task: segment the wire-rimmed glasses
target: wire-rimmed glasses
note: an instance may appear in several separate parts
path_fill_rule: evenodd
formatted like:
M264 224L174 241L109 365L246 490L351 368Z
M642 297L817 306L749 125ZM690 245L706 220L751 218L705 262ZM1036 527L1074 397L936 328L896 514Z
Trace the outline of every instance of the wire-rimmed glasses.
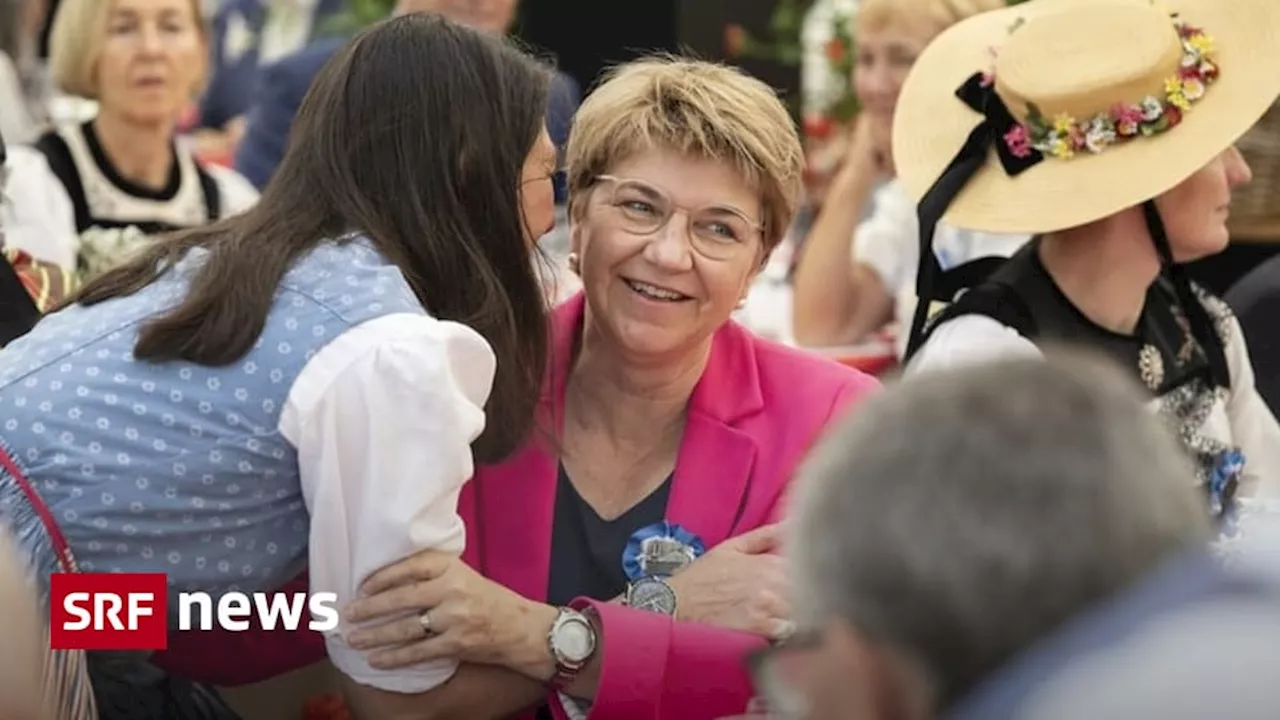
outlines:
M666 226L678 210L685 214L687 225L687 236L694 251L706 258L714 260L728 260L756 250L762 238L764 227L741 210L727 205L711 205L699 208L685 208L675 203L668 193L656 186L641 180L599 174L596 179L608 185L603 199L616 216L621 228L628 233L639 236L653 235Z

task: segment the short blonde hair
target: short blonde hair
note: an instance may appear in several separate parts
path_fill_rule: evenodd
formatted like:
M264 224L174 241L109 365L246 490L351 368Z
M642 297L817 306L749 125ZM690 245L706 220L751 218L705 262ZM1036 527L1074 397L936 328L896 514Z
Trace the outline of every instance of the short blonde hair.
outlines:
M931 28L935 35L955 24L974 15L1006 7L1008 0L861 0L857 10L857 27L862 30L877 29L899 24Z
M653 149L669 149L684 154L728 162L759 191L764 215L764 248L771 252L787 231L802 193L803 149L793 121L771 87L728 66L668 56L654 56L620 65L609 72L604 81L589 94L576 113L566 155L571 208L580 208L580 197L591 188L597 176L638 153Z
M63 0L57 10L50 30L49 45L49 68L54 85L64 93L92 100L98 100L98 85L96 75L96 65L105 40L107 20L112 0ZM209 37L208 30L199 0L189 0L193 19L201 36L207 45ZM203 91L204 81L194 90L197 95Z

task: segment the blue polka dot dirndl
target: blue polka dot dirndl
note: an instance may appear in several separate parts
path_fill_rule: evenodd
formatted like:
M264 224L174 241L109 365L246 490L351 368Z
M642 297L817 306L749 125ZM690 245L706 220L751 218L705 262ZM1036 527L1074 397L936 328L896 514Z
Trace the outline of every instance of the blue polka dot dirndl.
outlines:
M43 691L56 720L239 720L238 716L212 690L169 675L147 662L145 653L89 653L82 650L50 650L46 665ZM0 443L0 531L11 532L17 549L24 554L29 570L36 581L46 619L49 601L49 578L54 573L75 573L80 571L73 554L48 508L37 493L13 454Z

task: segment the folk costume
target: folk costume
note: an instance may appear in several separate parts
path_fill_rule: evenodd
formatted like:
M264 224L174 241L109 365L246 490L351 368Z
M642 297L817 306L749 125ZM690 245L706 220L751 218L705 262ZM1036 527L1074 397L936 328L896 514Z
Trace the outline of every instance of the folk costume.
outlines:
M922 302L914 319L908 350L912 373L995 355L1038 354L1044 344L1076 344L1099 350L1129 368L1151 393L1153 406L1172 423L1196 464L1212 512L1230 525L1236 496L1251 496L1280 483L1280 427L1257 392L1241 328L1225 304L1189 281L1175 262L1155 199L1219 157L1262 116L1280 92L1280 5L1271 0L1183 0L1164 8L1147 0L1033 0L1028 3L971 18L945 32L924 52L903 88L894 128L894 155L902 183L919 202L921 258L917 282ZM1062 293L1041 262L1039 236L1088 224L1138 206L1162 263L1133 334L1118 334L1094 324ZM1025 232L1037 237L1007 262L990 257L943 272L929 244L935 225L945 217L950 224L993 232Z
M57 238L27 236L38 231L35 225L16 228L19 246L79 271L86 279L109 269L160 233L196 227L236 214L257 202L257 192L243 177L225 168L203 165L180 143L173 144L173 161L165 186L158 189L141 186L120 175L103 149L92 122L60 126L41 135L33 146L43 157L44 163L24 169L20 182L48 186L51 192L62 191L56 205L69 209L74 225L74 236Z
M470 444L480 433L495 360L483 337L466 326L429 316L403 274L362 236L322 242L284 275L257 342L245 356L224 366L138 360L133 353L142 324L180 303L208 252L198 247L140 291L92 305L73 305L44 317L33 330L0 351L0 532L12 533L47 601L50 574L84 572L166 572L171 592L273 592L308 567L313 591L337 592L339 608L352 600L365 576L424 547L461 552L463 532L455 497L473 472ZM141 653L71 653L57 653L48 693L60 703L60 718L184 720L234 717L212 693L165 676ZM354 680L390 691L423 692L449 679L457 663L430 663L396 671L378 671L344 642L342 626L327 636L329 657Z

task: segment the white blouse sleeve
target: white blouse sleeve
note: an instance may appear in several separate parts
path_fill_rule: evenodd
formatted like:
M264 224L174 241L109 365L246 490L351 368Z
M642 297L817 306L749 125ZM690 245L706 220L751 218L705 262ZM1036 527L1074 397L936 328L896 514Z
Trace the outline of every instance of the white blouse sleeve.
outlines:
M1227 407L1233 442L1241 449L1245 459L1241 491L1242 495L1264 497L1270 500L1280 500L1280 426L1256 388L1253 371L1242 329L1233 314L1223 319L1229 322L1225 352L1231 378L1231 394Z
M914 291L915 275L918 263L918 221L915 215L915 208L896 179L880 187L875 193L872 214L860 223L854 234L854 261L869 266L876 272L888 293L896 300L907 289Z
M484 430L484 409L495 369L495 355L482 337L466 326L418 315L398 314L372 320L343 333L309 361L292 387L281 418L281 431L298 449L302 487L311 517L310 546L310 580L312 592L335 592L339 611L357 596L359 585L375 571L425 548L461 554L466 536L457 509L458 493L474 471L470 444ZM446 682L457 668L456 661L440 661L393 671L374 670L367 664L364 653L351 649L343 639L350 628L345 623L326 635L328 654L335 666L354 681L392 692L421 693Z
M942 324L937 328L913 358L907 370L908 375L956 368L977 363L1020 358L1039 358L1044 357L1038 347L1014 330L989 317L975 314L957 317Z
M209 165L204 168L216 184L220 197L220 218L226 218L240 214L254 205L259 198L259 192L247 179L232 169L215 165Z
M3 191L4 201L0 205L0 226L4 229L5 245L25 251L37 259L54 263L66 269L76 269L80 242L76 228L74 208L67 190L50 168L44 155L36 149L23 146L11 146L7 162L9 174Z

